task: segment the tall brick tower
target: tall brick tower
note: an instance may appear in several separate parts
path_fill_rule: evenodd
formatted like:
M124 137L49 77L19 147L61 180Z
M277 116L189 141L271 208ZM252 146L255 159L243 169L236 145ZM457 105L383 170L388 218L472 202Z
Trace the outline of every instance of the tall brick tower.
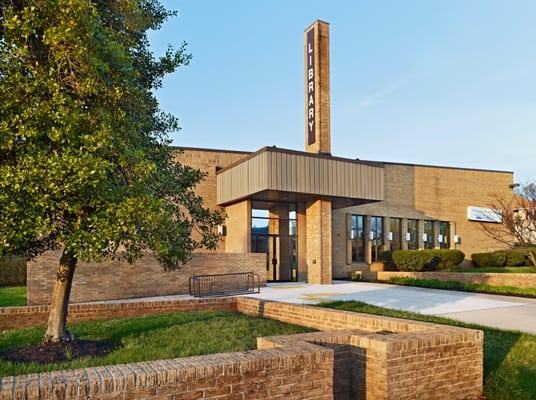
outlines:
M306 29L304 33L305 103L305 148L307 152L318 153L325 153L330 154L331 150L330 141L330 76L329 53L329 24L325 22L317 20Z
M329 23L317 20L304 31L305 111L305 148L307 152L331 154L330 138L330 91L329 50ZM312 198L307 201L305 213L306 217L306 257L308 282L315 284L330 284L332 280L332 201L318 198Z

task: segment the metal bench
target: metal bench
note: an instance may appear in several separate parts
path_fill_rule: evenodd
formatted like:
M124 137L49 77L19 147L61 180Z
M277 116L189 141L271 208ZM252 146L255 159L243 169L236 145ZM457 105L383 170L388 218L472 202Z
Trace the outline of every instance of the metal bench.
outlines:
M259 275L251 272L245 273L233 273L225 274L203 275L195 275L189 278L189 294L195 297L205 297L224 296L240 294L249 294L260 293L260 280Z

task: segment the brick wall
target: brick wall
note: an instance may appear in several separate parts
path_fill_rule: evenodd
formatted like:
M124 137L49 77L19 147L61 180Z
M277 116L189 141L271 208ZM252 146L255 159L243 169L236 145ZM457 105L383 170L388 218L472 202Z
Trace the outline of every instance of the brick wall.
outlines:
M466 283L483 283L495 286L511 286L521 288L536 288L536 274L530 273L467 273L445 272L416 272L394 271L380 271L376 272L367 272L363 274L363 279L370 280L389 281L391 278L398 277L420 279L432 279L444 281L458 281Z
M153 255L146 255L131 265L125 262L116 261L101 263L79 263L76 270L70 299L73 303L82 302L129 298L183 294L188 293L188 278L193 275L214 274L238 272L253 272L258 273L263 287L266 281L266 254L242 253L215 253L194 253L192 259L178 270L166 272L158 263ZM51 295L60 256L60 252L48 252L28 264L27 286L28 292L27 300L29 305L48 304Z
M249 152L206 149L184 148L182 152L178 148L176 154L176 159L181 163L200 170L206 174L205 179L195 187L195 193L203 198L204 206L213 209L222 209L217 204L216 179L216 169L225 167L247 156ZM217 251L225 252L225 247L226 237L220 237L220 240ZM199 239L197 232L193 232L194 238Z
M116 302L69 304L68 323L85 321L109 319L175 312L186 312L204 310L236 311L235 298L227 298L202 299L190 300L184 299L178 300L139 301L135 300ZM5 330L46 324L49 311L49 305L14 307L0 307L0 331Z
M351 372L352 380L346 384L350 389L349 393L356 393L357 398L390 399L476 399L482 393L483 369L483 336L481 331L446 326L415 321L321 308L317 307L275 302L260 301L240 297L237 301L237 310L248 315L255 315L309 327L323 331L344 330L352 330L350 337L340 336L334 341L340 345L349 345L353 348L338 347L339 356L335 353L334 366ZM287 336L285 340L292 340L293 336Z
M312 345L303 344L294 348L276 349L221 354L114 366L109 366L51 373L4 378L0 384L0 399L7 399L99 399L136 399L157 400L170 399L181 400L204 399L224 400L239 399L294 399L313 400L332 399L332 388L333 354L328 350Z
M501 245L486 237L482 231L479 223L467 220L467 206L489 207L491 193L495 193L507 198L512 197L512 190L508 187L513 181L513 173L441 167L433 167L385 163L385 200L357 206L333 210L333 277L338 278L348 278L350 272L358 269L359 264L351 264L348 259L348 236L347 215L351 214L418 219L432 219L452 222L452 233L460 236L462 243L451 246L464 252L468 261L473 253L500 249Z
M177 300L161 302L133 301L128 303L76 304L70 307L71 321L201 309L219 309L235 311L315 328L322 332L265 338L258 338L258 350L124 365L111 366L5 378L0 381L0 399L125 399L135 398L158 399L252 399L260 398L281 399L410 399L476 399L482 392L483 368L483 337L480 331L316 307L265 301L244 297L201 300ZM0 320L5 330L8 320L13 327L25 325L29 321L42 322L46 316L47 306L0 308Z

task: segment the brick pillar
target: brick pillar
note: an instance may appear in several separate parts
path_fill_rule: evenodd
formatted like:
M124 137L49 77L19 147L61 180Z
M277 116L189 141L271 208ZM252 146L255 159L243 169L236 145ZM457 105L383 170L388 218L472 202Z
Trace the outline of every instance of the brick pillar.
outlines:
M456 249L456 244L454 241L454 237L456 234L456 230L455 225L453 222L449 222L449 236L450 234L449 243L449 248L452 249Z
M419 219L417 223L417 227L418 243L418 248L420 249L424 249L425 246L424 245L423 235L424 231L424 221L423 219Z
M298 281L307 281L308 272L307 269L307 244L306 237L307 239L306 209L304 203L298 203L297 206L296 216L297 220L297 234L298 270Z
M331 201L323 200L318 199L308 203L306 210L306 223L307 227L306 238L308 283L317 284L330 284L332 281L332 232Z
M438 237L440 233L440 222L438 221L434 221L433 226L433 236L434 234L433 243L434 249L438 249L440 248L440 244L438 240Z
M347 265L353 264L352 263L352 245L353 240L351 239L352 223L352 214L346 214L346 227L345 236L344 240L346 241L346 261Z
M225 223L227 227L227 233L225 243L225 251L227 252L246 253L251 251L251 204L250 200L244 200L244 201L228 206L224 209L227 216Z
M406 218L402 218L401 223L401 249L406 250L408 249L408 242L406 239L406 235L408 231L408 222Z
M383 222L383 243L384 243L383 247L384 251L389 251L390 249L389 233L390 229L390 217L384 217Z
M365 244L364 242L365 250L365 263L370 265L372 262L372 241L370 240L371 222L371 216L367 214L364 218L364 234Z

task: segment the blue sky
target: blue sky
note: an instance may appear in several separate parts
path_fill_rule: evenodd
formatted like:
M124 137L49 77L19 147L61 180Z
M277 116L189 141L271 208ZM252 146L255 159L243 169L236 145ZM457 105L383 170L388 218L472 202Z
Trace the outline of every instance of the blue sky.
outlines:
M302 150L304 146L303 77L303 30L317 18L330 22L331 48L331 119L332 153L337 156L388 161L513 170L517 182L536 181L536 0L499 1L491 0L455 1L333 1L299 0L247 1L163 0L165 6L179 11L180 15L170 20L158 31L150 34L151 45L157 55L170 43L177 46L184 40L193 56L192 63L166 78L163 88L156 93L162 108L180 117L182 130L171 135L175 145L252 151L266 145Z

